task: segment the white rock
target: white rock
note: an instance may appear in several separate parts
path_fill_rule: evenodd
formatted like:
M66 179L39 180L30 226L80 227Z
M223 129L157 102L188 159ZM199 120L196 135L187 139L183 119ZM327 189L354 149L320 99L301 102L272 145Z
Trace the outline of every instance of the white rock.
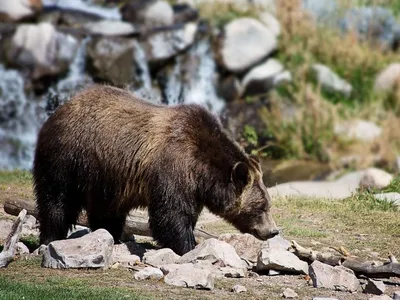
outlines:
M153 4L152 4L146 9L145 14L146 26L152 27L163 26L167 26L172 24L174 19L174 13L172 8L170 4L166 1L157 1Z
M277 37L280 35L281 31L281 26L279 22L274 15L267 11L262 11L258 16L259 20Z
M259 255L256 268L258 272L263 271L274 270L290 272L300 274L308 274L308 266L307 262L300 260L297 256L290 252L284 250L280 248L272 248L270 249L262 249Z
M67 70L74 57L79 45L78 40L71 35L58 32L52 24L44 22L37 24L22 24L18 26L16 31L12 38L9 49L6 54L7 60L12 62L18 66L23 68L32 69L32 75L34 79L38 78L45 75L54 75Z
M13 221L11 220L3 219L5 220L0 220L0 240L5 241L8 236L10 233L13 225Z
M223 234L218 237L219 240L226 242L233 246L237 254L242 258L248 260L252 262L256 262L257 260L258 254L261 249L263 242L250 234L232 233L226 233L228 234Z
M241 285L237 285L233 286L231 291L235 293L242 293L247 292L247 288Z
M246 264L242 261L236 252L234 247L227 243L213 238L211 238L206 240L200 244L196 246L196 248L189 252L183 255L178 261L179 264L193 262L200 260L207 260L213 262L220 260L227 266L238 268L246 268Z
M249 95L265 93L274 87L276 82L282 82L282 77L278 80L275 78L284 73L284 67L278 60L270 58L265 62L251 69L244 77L242 81L242 85L244 93Z
M262 249L276 249L287 250L291 247L291 243L285 239L280 235L279 235L274 236L274 237L262 242Z
M370 168L365 171L365 172L360 181L360 187L364 188L377 189L381 189L387 187L393 179L393 175L390 174L382 170L375 168Z
M22 18L27 17L32 15L42 7L42 0L0 0L0 13L2 13L9 17L12 20L18 20Z
M329 265L322 263L318 261L314 261L310 266L310 276L313 282L313 286L317 288L325 288L335 290L353 292L357 291L360 286L359 282L353 271L349 269L342 266L337 266L333 267Z
M135 28L133 24L127 22L116 20L100 20L100 21L84 23L83 28L90 32L92 34L100 34L106 36L120 36L133 34L139 31Z
M393 90L395 86L400 80L400 63L392 63L379 73L376 78L374 88L376 91L389 92Z
M32 255L39 256L39 255L43 255L46 249L47 249L47 245L42 244L42 245L32 252Z
M155 250L151 250L145 253L143 257L143 263L158 267L162 265L173 264L177 263L178 259L179 260L180 256L178 255L172 250L168 248L164 248L164 249Z
M145 267L145 268L139 271L134 274L134 278L139 281L144 280L158 280L164 277L164 275L162 271L160 269L152 267Z
M317 81L321 84L323 88L337 92L339 92L347 96L349 96L352 90L352 86L344 80L341 78L328 67L324 65L320 64L315 64L312 66L312 70L316 73Z
M374 296L368 299L371 300L392 300L392 298L386 295L381 295L377 296Z
M264 25L255 19L246 17L236 19L227 24L224 29L224 38L222 48L220 51L222 56L222 61L226 69L233 72L242 72L269 55L277 46L277 41L275 35Z
M63 269L70 268L101 268L105 269L110 267L112 263L112 256L114 240L110 233L103 229L99 229L82 237L74 239L60 240L54 241L50 243L44 252L42 263L42 267Z
M339 300L337 298L333 298L319 297L315 297L311 300Z
M386 201L393 203L398 206L400 206L400 193L392 192L388 193L385 193L375 194L374 197L379 200Z
M207 268L202 268L195 264L188 263L179 265L177 269L172 269L164 278L164 282L169 285L189 288L200 289L205 289L210 290L214 289L214 284L215 276L211 270Z
M393 300L400 300L400 291L395 291L393 295Z
M381 281L377 281L370 279L368 279L368 282L363 291L365 293L369 294L382 295L385 291L386 288L384 283Z
M16 250L16 254L20 255L29 254L29 249L25 244L21 242L17 242L15 249Z
M245 268L241 268L223 267L219 267L218 270L212 272L218 277L237 278L244 278L246 275L246 270Z
M282 294L284 298L289 299L291 299L298 298L298 294L293 290L289 288L286 288L283 292Z
M354 121L349 121L336 124L334 130L335 134L352 139L356 139L361 141L370 142L381 136L382 132L382 128L378 126L374 123L369 121L361 120L352 120Z

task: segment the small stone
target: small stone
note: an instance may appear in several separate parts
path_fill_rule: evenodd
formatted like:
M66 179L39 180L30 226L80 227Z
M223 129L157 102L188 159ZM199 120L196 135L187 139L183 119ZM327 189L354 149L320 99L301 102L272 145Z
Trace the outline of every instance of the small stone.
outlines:
M336 124L334 130L335 134L341 136L351 139L354 139L365 142L371 142L382 135L382 128L376 125L375 123L363 120L353 120Z
M241 285L236 285L232 287L231 291L235 293L240 293L247 292L247 288Z
M400 79L400 63L392 63L383 70L378 74L376 79L374 88L376 91L385 92L389 92L393 90L396 84Z
M189 263L181 264L178 268L171 270L164 278L164 282L169 285L189 288L210 290L214 289L214 280L215 276L212 271L206 268L193 264Z
M144 280L159 280L164 277L164 276L163 272L159 269L154 267L145 267L145 268L139 271L134 274L134 278L139 281Z
M318 261L314 261L310 266L310 276L313 282L313 286L317 288L325 288L335 290L353 292L357 291L360 286L359 282L353 271L349 269L342 266L337 266L333 267L329 265L322 263Z
M39 256L39 255L43 255L43 254L47 248L47 245L42 244L42 245L32 252L32 255Z
M25 244L21 242L17 242L15 249L16 250L16 254L20 255L29 254L29 249Z
M400 206L400 193L392 192L388 193L375 194L374 197L379 200L384 201L390 202L398 206Z
M99 21L84 23L83 28L92 34L100 34L104 36L120 36L131 35L138 32L138 29L136 28L130 23L117 20L101 20Z
M241 268L224 267L220 267L216 273L218 273L225 277L230 278L244 278L245 276L245 269Z
M287 288L283 291L282 295L284 298L291 299L298 298L298 294L293 290L289 288Z
M381 281L377 281L370 279L368 279L368 282L363 292L366 293L371 294L380 295L384 294L385 290L385 284Z
M271 276L276 276L282 274L278 271L274 270L270 269L269 271L268 269L268 275Z
M42 265L43 267L64 269L73 268L99 268L108 269L112 264L112 256L114 240L111 234L104 229L99 229L82 237L73 239L59 240L51 242L45 250L43 256Z
M382 189L388 186L393 179L393 175L390 174L382 170L375 168L370 168L365 171L365 172L361 179L359 184L361 188L376 189Z
M259 255L256 268L258 272L263 271L273 270L284 271L293 273L298 274L308 274L308 266L307 262L300 260L297 256L290 252L277 248L272 248L270 249L262 249Z
M393 294L393 300L400 300L400 291L395 291Z
M200 244L196 246L196 248L180 257L178 261L180 264L193 262L201 260L207 260L214 263L220 260L227 266L238 268L246 268L246 264L240 258L236 252L234 247L227 243L213 238L211 238L206 240Z
M151 250L145 253L143 257L143 263L158 267L162 265L170 264L174 264L179 260L180 256L178 255L172 250L168 248L163 248L165 249L155 250Z
M320 64L315 64L311 67L316 74L317 80L322 86L324 88L332 91L339 92L347 96L351 94L352 89L351 85L341 78L328 67L324 65Z

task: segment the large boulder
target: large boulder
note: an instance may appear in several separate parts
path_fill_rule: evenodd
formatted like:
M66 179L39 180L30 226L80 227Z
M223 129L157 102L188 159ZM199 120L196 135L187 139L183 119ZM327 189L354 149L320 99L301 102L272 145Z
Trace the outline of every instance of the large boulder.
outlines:
M242 72L261 61L277 48L277 40L275 34L262 23L256 19L245 17L233 20L225 26L223 40L219 52L222 64L226 69L232 72Z
M69 34L58 32L54 26L49 23L41 23L37 24L22 24L18 26L15 33L5 44L5 58L8 66L17 68L28 72L34 80L47 76L55 76L63 74L68 70L69 66L73 59L79 46L78 40Z
M106 269L110 267L113 261L112 258L113 247L114 241L112 235L107 231L103 229L99 229L80 238L52 241L45 250L43 255L42 266L48 268L68 269L69 268L99 268Z

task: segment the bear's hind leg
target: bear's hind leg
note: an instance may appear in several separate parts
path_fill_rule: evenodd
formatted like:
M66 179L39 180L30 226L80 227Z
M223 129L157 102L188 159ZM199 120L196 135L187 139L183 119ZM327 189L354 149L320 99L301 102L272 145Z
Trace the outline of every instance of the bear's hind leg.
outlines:
M112 235L114 239L114 243L118 243L122 235L126 219L127 213L115 213L109 212L105 215L98 211L88 211L88 218L91 230L94 231L98 229L102 228L108 231Z

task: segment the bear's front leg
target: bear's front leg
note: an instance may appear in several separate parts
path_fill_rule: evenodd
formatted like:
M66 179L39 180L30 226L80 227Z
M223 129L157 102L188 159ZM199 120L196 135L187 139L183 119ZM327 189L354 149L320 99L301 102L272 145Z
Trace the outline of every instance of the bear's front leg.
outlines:
M171 248L177 255L182 255L194 249L196 245L193 229L195 224L191 221L192 217L178 212L169 213L162 211L155 211L149 208L149 224L153 237L159 244L162 248Z

